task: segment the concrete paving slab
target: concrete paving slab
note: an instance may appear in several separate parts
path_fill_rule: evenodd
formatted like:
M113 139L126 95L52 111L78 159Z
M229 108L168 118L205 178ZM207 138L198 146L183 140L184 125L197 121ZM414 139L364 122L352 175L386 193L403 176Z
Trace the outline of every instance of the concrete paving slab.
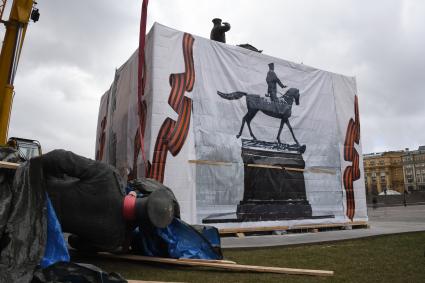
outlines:
M222 248L229 248L264 247L272 246L291 245L296 245L308 243L316 243L352 239L381 235L403 233L410 232L425 231L425 205L414 205L416 206L381 207L374 209L371 208L368 212L370 229L357 229L347 230L329 231L314 233L302 233L278 235L248 236L243 238L231 237L222 238Z

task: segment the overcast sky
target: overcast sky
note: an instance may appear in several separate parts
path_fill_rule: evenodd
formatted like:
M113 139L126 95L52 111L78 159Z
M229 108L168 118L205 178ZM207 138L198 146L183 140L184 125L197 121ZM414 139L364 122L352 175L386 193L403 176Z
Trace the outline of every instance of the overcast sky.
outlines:
M150 0L148 11L148 29L156 22L203 37L208 37L212 26L211 19L218 16L231 24L232 28L227 37L227 44L250 43L270 55L291 61L342 74L356 77L359 97L363 153L409 148L414 149L425 142L425 0L399 0L364 1L270 0L259 1L249 0ZM38 139L46 152L56 148L64 148L89 157L94 157L96 125L100 98L112 83L115 69L122 65L137 48L141 1L131 0L38 0L41 16L39 22L30 24L27 33L15 83L15 95L9 135Z

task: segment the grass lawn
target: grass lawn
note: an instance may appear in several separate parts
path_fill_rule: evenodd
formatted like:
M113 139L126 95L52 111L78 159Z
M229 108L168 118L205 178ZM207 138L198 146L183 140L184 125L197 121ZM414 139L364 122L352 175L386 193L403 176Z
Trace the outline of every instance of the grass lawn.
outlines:
M333 270L336 274L332 277L323 277L296 275L238 272L188 267L180 267L169 265L139 263L128 261L121 261L105 259L83 258L74 258L73 261L88 262L94 264L109 272L117 272L128 279L133 279L159 281L196 282L206 283L219 282L253 282L257 283L288 282L414 282L425 282L425 232L420 232L337 242L300 246L286 246L267 248L239 249L224 249L225 258L242 264L312 269Z

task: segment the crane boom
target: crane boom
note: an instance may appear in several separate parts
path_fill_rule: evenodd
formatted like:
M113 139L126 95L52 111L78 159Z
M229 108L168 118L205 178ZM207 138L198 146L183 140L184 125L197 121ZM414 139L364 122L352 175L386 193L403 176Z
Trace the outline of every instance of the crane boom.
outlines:
M6 31L0 56L0 145L6 144L13 97L13 92L14 88L13 84L26 31L30 17L32 17L33 10L33 5L37 3L33 0L14 0L11 9L8 21L0 20L6 27ZM38 21L38 9L34 9L36 13L35 17Z

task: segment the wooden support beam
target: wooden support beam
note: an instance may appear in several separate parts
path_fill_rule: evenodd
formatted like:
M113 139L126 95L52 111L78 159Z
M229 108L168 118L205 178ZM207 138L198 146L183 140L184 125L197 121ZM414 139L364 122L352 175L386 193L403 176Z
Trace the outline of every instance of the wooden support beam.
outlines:
M212 165L226 166L230 166L234 163L230 162L217 161L203 160L188 160L189 163L197 164Z
M338 169L334 169L325 167L311 167L303 169L299 168L287 167L273 165L265 164L244 164L250 167L267 168L271 169L275 169L291 171L305 172L318 173L330 174L335 175ZM239 164L243 165L243 163L231 162L220 161L204 160L188 160L189 163L196 164L210 165L225 166L230 166L233 164Z
M279 166L264 164L244 164L250 167L266 168L271 169L277 169L291 171L296 171L303 172L306 170L304 169L296 168ZM188 160L189 163L197 164L210 165L226 166L230 166L233 164L238 164L240 163L230 162L217 161L203 160Z
M198 267L208 267L228 270L235 271L245 271L265 273L291 274L298 275L321 276L333 276L334 272L333 271L321 270L301 269L289 268L276 267L258 266L235 264L230 264L210 262L198 262L182 261L178 259L151 257L135 255L116 255L105 253L98 254L108 258L115 259L121 259L135 261L153 262L178 265Z
M21 164L8 162L2 161L0 161L0 168L10 169L14 169L16 170L19 166Z
M128 283L184 283L182 282L170 282L166 281L168 282L162 281L150 281L134 280L127 280Z
M179 261L195 262L212 262L216 263L231 264L236 264L236 262L235 261L225 260L216 260L200 259L191 259L183 258L179 258Z

